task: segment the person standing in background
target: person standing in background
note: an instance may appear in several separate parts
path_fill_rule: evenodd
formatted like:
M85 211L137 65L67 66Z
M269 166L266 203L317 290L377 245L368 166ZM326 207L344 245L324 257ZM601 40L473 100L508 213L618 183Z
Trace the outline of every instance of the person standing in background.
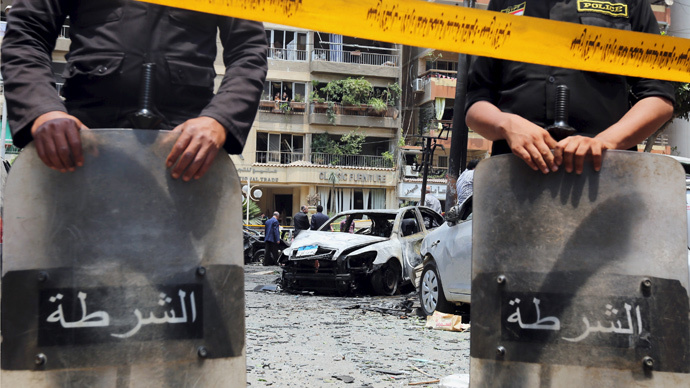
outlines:
M267 220L265 224L265 235L264 239L266 250L263 265L275 265L278 261L278 242L280 241L279 222L279 212L274 212L273 217Z

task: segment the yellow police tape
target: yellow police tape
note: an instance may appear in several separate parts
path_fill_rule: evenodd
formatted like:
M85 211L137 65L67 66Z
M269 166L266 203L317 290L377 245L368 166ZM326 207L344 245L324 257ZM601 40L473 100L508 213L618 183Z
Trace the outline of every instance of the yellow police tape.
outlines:
M394 43L545 65L631 76L690 82L690 40L664 36L567 23L413 0L142 0L151 3L234 17Z

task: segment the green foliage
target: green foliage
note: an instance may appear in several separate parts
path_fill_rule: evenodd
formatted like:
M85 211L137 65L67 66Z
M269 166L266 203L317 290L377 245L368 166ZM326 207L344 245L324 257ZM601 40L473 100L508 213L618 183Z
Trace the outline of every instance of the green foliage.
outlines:
M360 154L362 150L362 146L365 140L365 134L355 131L351 131L349 134L342 135L339 142L344 155L356 155Z
M384 151L381 156L383 157L386 167L392 167L394 164L394 154L388 151Z
M309 95L309 100L319 103L324 103L325 101L325 99L319 96L317 92L316 91L312 91Z
M689 118L690 110L690 84L686 83L674 83L675 91L675 97L676 101L674 105L674 110L673 119L678 118L687 120Z
M399 128L399 134L397 146L400 147L406 146L405 145L405 139L402 128Z
M336 114L335 111L335 103L331 101L328 102L328 107L326 112L328 120L331 125L335 125Z
M387 104L383 100L379 98L373 97L373 98L369 99L368 103L374 111L379 112L379 113L384 111L387 110Z
M246 221L247 212L246 203L249 202L249 224L254 224L252 225L260 224L260 220L259 218L261 211L257 203L253 201L249 200L250 201L245 201L242 205L242 217L243 221Z
M304 102L303 96L300 94L296 94L294 100L294 102Z
M368 101L368 100L373 93L373 87L370 82L366 80L362 77L355 79L348 77L347 79L330 81L326 86L320 89L329 101L341 102L345 105L361 105Z
M337 141L331 139L328 133L324 133L316 134L312 136L312 151L316 153L325 153L330 154L341 155L342 152Z
M402 93L402 89L398 83L388 84L386 89L382 94L382 98L385 100L387 105L392 106L396 106L400 97Z
M342 135L338 141L334 140L326 133L317 134L312 136L312 151L316 153L325 153L335 155L356 155L361 153L363 144L365 139L365 135L356 131L352 131L352 132Z

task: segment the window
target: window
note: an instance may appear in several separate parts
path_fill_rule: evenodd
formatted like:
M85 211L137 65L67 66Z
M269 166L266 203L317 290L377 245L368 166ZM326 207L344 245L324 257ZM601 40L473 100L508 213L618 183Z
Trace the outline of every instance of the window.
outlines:
M306 61L307 39L307 34L303 32L290 31L284 30L266 30L266 34L269 47L269 52L268 57L274 59L296 61Z
M265 81L262 100L274 100L278 99L282 101L306 101L306 83L283 81Z
M448 168L448 156L439 156L438 159L438 167L441 168Z
M299 135L266 133L257 131L256 163L274 163L287 164L304 159L304 141L303 136Z

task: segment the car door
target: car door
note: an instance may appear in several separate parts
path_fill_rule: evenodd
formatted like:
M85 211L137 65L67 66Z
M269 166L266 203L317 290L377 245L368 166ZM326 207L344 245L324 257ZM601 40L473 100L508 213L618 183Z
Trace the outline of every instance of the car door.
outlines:
M449 226L448 233L444 236L447 239L439 239L438 243L440 250L435 258L437 264L444 288L449 293L459 295L470 295L471 286L472 236L472 224L471 215L464 221L459 221L456 225Z
M424 222L417 208L410 208L405 210L401 215L401 219L399 225L398 238L400 242L402 250L403 272L403 279L408 280L417 265L421 263L421 242L428 232L424 226Z

